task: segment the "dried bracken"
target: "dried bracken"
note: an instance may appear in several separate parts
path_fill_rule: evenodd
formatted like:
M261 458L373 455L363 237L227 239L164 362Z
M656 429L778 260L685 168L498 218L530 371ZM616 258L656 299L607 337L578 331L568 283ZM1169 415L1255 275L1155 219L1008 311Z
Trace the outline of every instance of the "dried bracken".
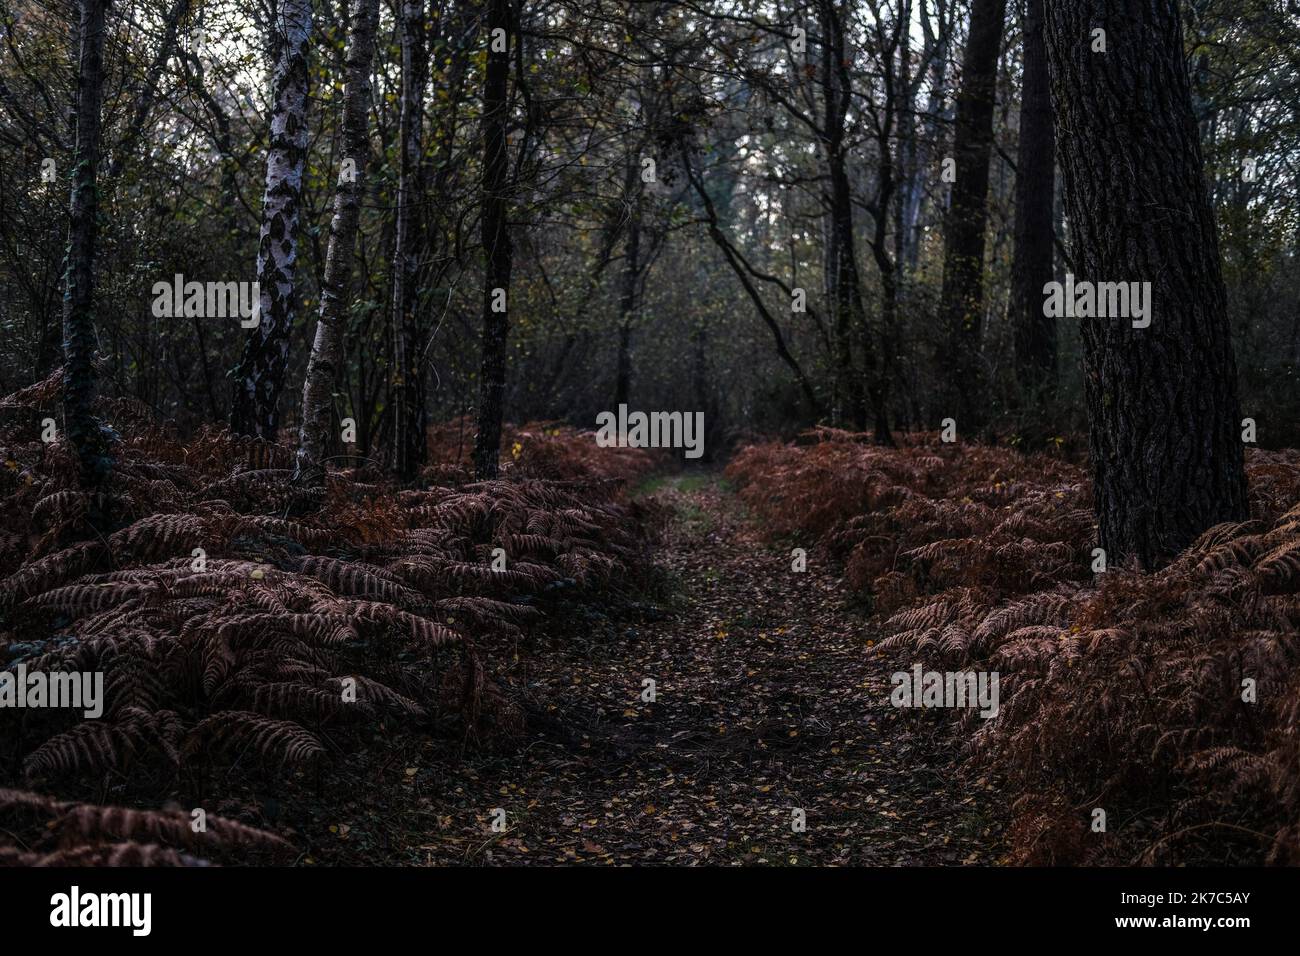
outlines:
M634 451L588 475L592 435L558 428L507 434L508 467L500 480L402 491L351 473L331 473L324 493L301 491L289 479L287 449L210 430L182 444L135 407L106 407L121 439L112 489L120 527L105 537L84 537L87 503L75 486L75 466L63 445L39 441L35 403L52 399L51 389L33 388L0 401L7 467L0 475L8 533L0 544L0 613L7 624L0 647L4 667L103 673L104 714L82 722L79 711L0 712L5 739L21 740L21 772L25 779L90 783L129 776L134 785L151 779L164 788L214 762L235 761L275 773L329 762L332 737L359 723L426 721L441 714L459 714L468 734L518 726L519 714L489 672L494 640L517 637L540 615L537 602L556 589L598 587L627 572L640 551L638 514L617 499L627 479L650 468L650 456ZM78 856L60 848L58 862L178 862L168 850L119 847ZM116 836L157 845L163 830L117 827Z
M748 504L783 534L814 533L846 558L848 582L873 598L884 635L880 653L936 669L996 670L1001 676L1001 713L992 721L969 720L972 761L1001 773L1014 799L1013 860L1028 863L1164 863L1195 860L1300 862L1300 590L1300 453L1252 451L1248 457L1253 521L1210 529L1172 565L1151 575L1120 567L1093 573L1095 530L1083 471L1051 458L913 436L899 450L872 446L849 434L822 432L806 445L768 444L745 449L728 469ZM1110 823L1105 835L1091 831L1093 809L1106 809Z
M188 812L179 809L147 810L59 801L33 792L0 788L0 820L24 836L23 847L0 847L0 865L39 866L97 865L116 866L204 866L208 859L236 851L246 858L249 852L265 855L271 861L292 856L292 846L275 834L218 816Z

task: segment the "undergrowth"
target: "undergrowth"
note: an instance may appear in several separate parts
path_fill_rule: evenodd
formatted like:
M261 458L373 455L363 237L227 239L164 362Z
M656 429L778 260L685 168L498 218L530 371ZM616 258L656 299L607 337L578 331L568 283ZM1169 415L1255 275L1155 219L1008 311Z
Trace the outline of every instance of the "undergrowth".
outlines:
M592 435L547 423L506 429L501 479L470 482L466 449L451 445L453 425L431 430L431 464L418 488L399 489L361 470L335 471L319 491L293 485L291 447L239 439L215 427L183 440L131 402L105 402L100 413L114 430L116 459L105 508L76 488L77 467L65 443L41 441L41 421L58 402L59 374L0 401L0 518L0 665L10 672L103 673L103 716L84 720L80 711L0 707L0 782L0 863L181 864L255 848L282 853L286 841L232 820L208 817L206 831L192 829L190 814L157 805L177 793L202 802L220 787L220 769L234 767L272 782L287 773L321 773L366 731L413 727L461 734L470 741L521 731L516 689L498 680L498 666L556 598L608 590L640 565L648 514L625 500L623 487L653 469L650 454L634 449L597 449ZM113 515L113 529L91 533L87 520L93 512ZM103 807L109 794L135 806Z
M1300 863L1300 451L1248 451L1252 520L1211 528L1172 565L1152 575L1121 567L1092 573L1096 531L1085 471L1060 459L987 446L940 443L933 435L909 435L897 450L868 444L858 435L820 429L800 444L767 443L744 448L726 470L749 507L778 534L814 536L844 561L848 584L866 596L885 635L876 652L908 667L998 671L1002 709L994 720L964 713L972 767L1000 773L1013 800L1010 862L1034 864ZM1097 807L1107 812L1106 833L1091 830Z

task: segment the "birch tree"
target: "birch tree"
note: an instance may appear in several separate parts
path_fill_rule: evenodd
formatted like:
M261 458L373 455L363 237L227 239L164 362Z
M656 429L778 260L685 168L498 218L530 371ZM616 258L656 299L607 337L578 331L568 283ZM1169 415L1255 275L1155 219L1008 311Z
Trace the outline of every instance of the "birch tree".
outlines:
M273 29L275 63L272 75L273 96L264 195L256 272L260 290L260 321L246 340L240 363L234 373L235 387L230 423L234 432L274 441L279 423L278 406L288 359L289 339L294 316L298 251L297 235L302 195L308 131L306 123L309 45L312 29L312 0L280 0Z
M352 263L369 155L368 113L371 95L371 76L378 17L378 0L353 0L352 31L346 62L346 76L342 112L343 159L334 194L333 209L322 287L318 322L305 376L299 441L295 469L295 481L317 485L324 484L323 454L331 421L332 392L337 378L348 306L351 300Z

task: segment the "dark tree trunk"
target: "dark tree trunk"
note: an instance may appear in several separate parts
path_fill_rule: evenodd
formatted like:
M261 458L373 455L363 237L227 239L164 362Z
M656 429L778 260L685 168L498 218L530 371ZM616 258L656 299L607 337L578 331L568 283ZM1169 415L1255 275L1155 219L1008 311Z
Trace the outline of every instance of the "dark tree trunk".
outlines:
M370 79L378 17L378 0L354 0L352 35L347 57L342 125L344 160L354 163L354 176L340 176L335 188L334 207L321 292L320 312L313 346L305 376L299 446L296 457L295 480L314 485L324 485L323 455L331 419L332 396L341 357L347 310L349 306L352 264L369 151L368 118L371 87Z
M619 326L614 404L616 408L629 403L631 369L631 329L629 321L625 320Z
M1136 329L1128 318L1082 319L1085 389L1090 421L1090 452L1101 544L1111 562L1133 557L1146 569L1162 565L1215 523L1243 520L1248 516L1236 376L1215 227L1190 100L1177 0L1054 0L1046 6L1046 44L1077 281L1151 282L1150 326ZM1089 34L1096 26L1106 30L1107 53L1092 53Z
M901 273L902 265L908 261L911 254L912 236L906 226L906 209L910 193L920 185L916 161L917 155L915 103L917 88L912 76L911 45L911 0L907 0L900 9L899 16L905 18L906 25L900 32L897 59L897 79L899 86L897 113L898 119L897 144L894 151L896 159L895 175L897 179L892 210L894 233L893 241L894 247L893 257Z
M424 402L420 338L416 314L419 277L419 242L413 228L416 208L415 198L419 191L423 98L426 59L424 55L424 0L403 0L401 11L401 53L402 85L399 127L399 175L393 271L393 331L397 378L394 389L395 466L400 479L412 480L426 457Z
M847 418L858 430L864 430L867 423L866 389L875 389L870 338L862 332L866 321L854 241L852 196L847 166L846 123L850 104L851 90L844 33L835 0L821 0L821 19L825 35L822 46L821 81L825 114L821 144L829 182L827 202L826 290L834 339L837 382L837 399L834 410L837 416L847 413ZM865 382L853 366L852 341L855 334L862 343L866 368ZM841 409L840 401L847 403L847 409ZM881 409L877 409L879 426Z
M1043 287L1054 279L1054 242L1055 146L1046 55L1043 34L1043 0L1027 0L1023 26L1023 78L1015 192L1015 237L1009 307L1009 323L1014 332L1016 374L1020 400L1030 408L1041 406L1054 393L1057 344L1056 319L1044 316Z
M988 395L980 352L982 319L985 306L983 273L990 155L992 142L997 70L1007 0L973 0L960 89L957 99L954 143L955 175L945 230L944 264L940 312L948 343L948 354L938 356L941 367L952 369L948 390L948 408L952 409L960 429L968 433L983 426Z
M887 219L885 211L889 206L893 189L892 169L886 148L886 156L881 163L880 213L877 217L876 234L871 246L881 279L880 347L881 365L871 392L873 406L876 410L873 439L877 444L892 447L896 444L889 429L887 412L896 348L896 330L899 298L898 279L898 260L890 257L886 247L885 228Z
M63 350L64 354L63 405L67 438L77 457L82 488L92 493L91 522L99 527L107 523L107 505L101 494L111 466L107 433L95 415L97 384L95 365L94 290L97 225L97 172L100 155L101 109L103 90L103 57L107 0L81 0L74 148L63 309Z
M877 443L888 446L895 445L884 411L888 406L897 349L897 320L899 301L899 265L902 260L903 240L901 205L896 199L897 178L901 172L905 179L905 156L911 136L907 122L899 131L898 141L894 143L894 131L900 108L910 113L909 45L906 38L910 27L910 5L904 4L898 13L903 22L895 24L893 38L886 50L887 64L881 75L882 88L875 135L879 152L879 169L875 196L871 206L875 227L868 240L881 280L880 330L879 335L880 368L871 394L873 407L877 410L874 439ZM894 240L895 255L892 259L888 250L887 233L892 211L896 229Z
M486 259L482 306L483 319L478 420L474 457L476 478L496 478L503 421L508 323L506 310L493 311L498 299L495 290L503 290L508 300L512 262L512 248L507 218L509 163L506 138L510 60L510 44L515 41L509 0L490 0L487 15L488 54L483 97L482 134L484 161L482 180L482 238ZM503 50L493 50L492 35L498 29L505 30L507 39Z
M851 198L843 157L832 154L828 156L830 176L829 217L826 254L827 264L826 274L827 296L831 314L831 327L836 350L835 356L839 397L835 409L840 424L848 422L859 430L864 430L867 423L867 411L862 378L854 366L851 341L864 321L859 278L854 249ZM864 347L870 344L863 338Z
M619 304L619 333L614 404L615 408L629 402L631 370L631 322L636 305L637 287L640 274L641 199L639 194L630 198L631 208L625 251L625 259L622 277ZM635 178L630 182L635 189Z
M234 374L236 390L231 411L231 429L237 433L275 441L279 420L279 398L283 387L296 297L297 239L307 142L308 50L312 24L312 0L281 0L273 28L277 55L272 77L273 97L261 230L257 260L257 280L260 286L260 321L247 338L239 365Z
M718 418L718 403L716 394L715 377L709 363L709 338L707 325L702 325L692 333L691 385L695 408L704 413L704 452L701 460L708 462L714 460L712 453L714 435Z

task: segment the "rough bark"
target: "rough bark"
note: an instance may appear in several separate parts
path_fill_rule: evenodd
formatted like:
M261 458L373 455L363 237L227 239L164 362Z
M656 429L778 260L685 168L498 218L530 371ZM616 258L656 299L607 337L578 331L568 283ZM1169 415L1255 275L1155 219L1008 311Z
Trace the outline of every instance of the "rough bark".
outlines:
M1030 407L1039 406L1054 393L1057 345L1056 320L1043 315L1043 286L1053 280L1054 246L1055 143L1043 27L1043 0L1027 0L1023 22L1023 73L1016 172L1014 245L1008 318L1014 333L1016 374L1020 400Z
M346 61L346 76L342 112L343 160L354 164L353 176L340 175L335 188L332 220L323 278L318 322L304 380L299 446L296 457L295 481L316 485L323 485L325 474L322 462L331 420L332 395L337 376L351 291L352 263L369 155L368 113L371 94L371 73L378 17L378 0L353 0L352 33Z
M482 302L482 330L478 424L474 456L476 477L483 479L497 476L504 407L508 323L506 311L494 311L495 289L505 290L508 300L513 253L507 218L509 161L506 137L509 103L510 44L515 41L509 0L489 0L486 23L489 46L484 86L481 131L484 161L482 179L483 206L481 232L486 261ZM492 50L491 37L496 29L505 29L507 38L504 51Z
M837 374L837 398L834 409L837 418L842 415L860 430L866 429L867 409L864 385L874 387L870 337L861 333L866 322L854 241L852 197L847 165L846 123L852 92L847 66L844 32L835 0L821 0L821 20L825 35L822 45L821 83L825 115L820 138L829 186L826 196L827 216L825 263L825 283L834 343ZM861 339L867 371L865 380L855 371L852 354L852 339L856 335Z
M279 418L278 404L285 376L296 295L297 237L307 140L308 51L312 25L312 0L280 0L274 28L277 54L272 76L273 100L262 218L256 269L260 290L260 321L247 338L239 365L234 373L235 391L231 413L231 429L237 433L275 440Z
M635 164L629 159L628 187L625 191L630 204L625 253L619 300L619 336L617 356L614 407L629 403L631 368L631 325L636 305L638 281L640 277L641 213L642 201L635 176Z
M92 493L92 524L106 523L105 503L100 494L111 466L108 436L94 412L97 395L97 379L95 367L94 291L98 196L97 170L100 158L101 110L103 91L103 56L107 0L80 0L79 43L74 148L62 321L64 362L63 407L67 439L76 453L82 488Z
M709 463L715 459L712 453L714 435L718 418L718 405L716 379L709 361L709 338L707 325L702 324L692 335L691 385L695 408L704 414L704 448L702 460Z
M1153 301L1148 328L1135 328L1127 318L1082 319L1085 391L1090 423L1090 452L1101 545L1111 563L1132 557L1146 569L1160 566L1216 522L1244 520L1248 514L1236 375L1215 226L1190 99L1177 0L1053 0L1046 8L1046 41L1076 281L1150 281ZM1106 30L1107 53L1091 51L1091 30Z
M871 393L873 408L887 410L895 365L899 300L899 264L902 259L901 203L895 201L900 173L905 178L905 156L911 136L904 123L895 142L895 128L908 114L913 93L909 73L909 52L910 6L904 2L888 37L877 27L882 50L881 92L873 125L879 158L875 195L868 205L873 217L874 227L867 240L880 276L881 292L879 343L880 368ZM887 446L895 445L884 411L877 411L874 441ZM895 215L894 257L890 257L887 233L892 211Z
M1007 0L973 0L960 91L957 98L954 145L955 175L945 227L944 269L939 312L947 338L947 353L939 356L940 365L953 371L948 383L947 406L958 420L958 427L968 433L982 426L988 396L979 352L985 299L983 275L990 154L992 146L997 67Z
M403 0L401 11L401 55L402 83L399 125L399 174L393 269L393 327L396 373L394 409L394 438L396 471L403 480L412 480L426 456L425 423L417 313L419 274L419 243L414 226L421 168L422 117L425 81L424 30L424 0Z

